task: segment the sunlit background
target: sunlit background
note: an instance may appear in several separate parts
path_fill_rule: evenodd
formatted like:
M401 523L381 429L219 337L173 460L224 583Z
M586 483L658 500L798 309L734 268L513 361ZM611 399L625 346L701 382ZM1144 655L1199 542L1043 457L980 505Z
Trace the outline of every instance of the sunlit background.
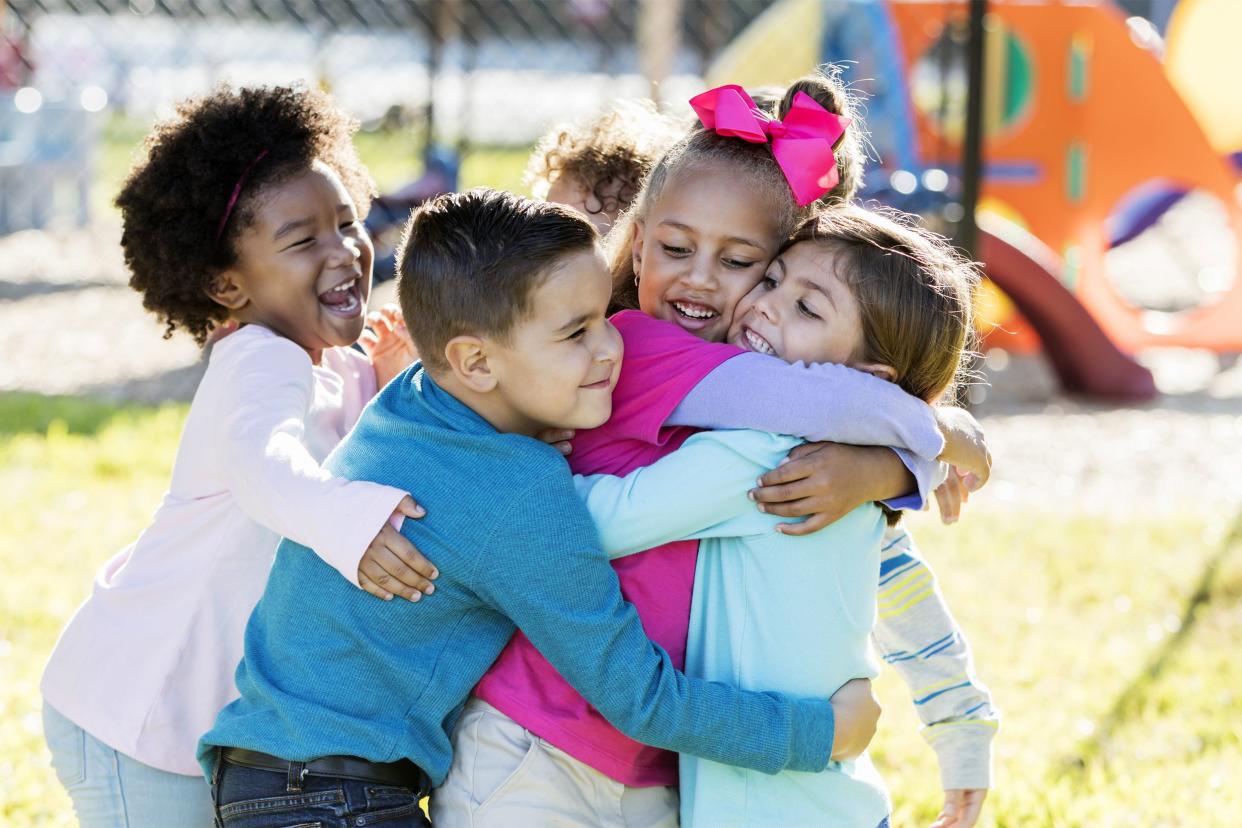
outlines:
M823 62L843 62L845 78L865 100L873 150L864 198L914 211L946 234L961 230L969 178L979 183L977 257L990 278L980 294L983 381L966 397L989 432L997 471L958 526L942 527L931 513L910 518L1004 715L986 826L1236 826L1242 808L1242 366L1242 256L1242 53L1230 41L1242 28L1242 4L1233 0L991 0L982 38L982 155L973 167L967 153L970 37L963 0L0 0L0 573L0 825L72 825L72 808L50 769L40 730L38 678L60 628L88 591L93 570L144 527L164 488L183 419L205 361L189 337L167 339L127 284L113 199L151 124L180 100L218 85L299 82L323 87L363 123L356 145L384 193L490 186L526 192L523 171L533 143L554 123L593 115L615 98L653 97L665 110L687 112L686 99L713 83L782 84ZM885 712L873 752L895 798L895 826L928 825L941 805L937 770L903 686L889 674L879 684Z

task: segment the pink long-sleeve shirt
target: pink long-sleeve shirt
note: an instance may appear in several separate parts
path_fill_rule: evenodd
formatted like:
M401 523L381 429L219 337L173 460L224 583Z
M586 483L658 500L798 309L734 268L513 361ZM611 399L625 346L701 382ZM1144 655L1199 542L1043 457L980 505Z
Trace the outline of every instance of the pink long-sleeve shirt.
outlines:
M96 738L141 762L163 770L190 775L202 774L195 755L198 738L210 728L219 710L236 697L233 675L241 656L245 624L265 585L276 546L282 535L310 547L356 586L359 559L405 493L387 486L333 478L319 464L349 430L377 388L371 364L350 349L327 349L316 366L302 348L262 327L250 325L217 343L186 420L167 492L146 531L101 567L91 593L64 630L45 671L41 689L47 702Z

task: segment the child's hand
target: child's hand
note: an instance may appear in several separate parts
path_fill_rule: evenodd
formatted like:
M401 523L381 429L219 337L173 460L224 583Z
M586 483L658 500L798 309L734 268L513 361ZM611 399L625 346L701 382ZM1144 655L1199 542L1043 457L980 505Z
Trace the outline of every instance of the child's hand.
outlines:
M396 305L388 304L367 315L367 326L359 339L359 343L373 365L378 387L382 388L394 377L418 358L417 351L405 325L401 310Z
M950 525L956 522L960 517L963 505L968 502L971 491L967 484L968 475L962 472L954 466L950 466L948 477L935 491L938 507L942 522L946 525Z
M931 828L972 828L978 820L988 789L951 789L945 791L945 804Z
M572 430L552 428L548 428L536 435L537 439L554 446L564 455L569 455L572 449L571 441L576 433Z
M373 595L387 601L398 594L411 601L419 601L424 594L431 595L435 588L431 581L438 577L438 570L392 524L402 518L422 518L426 511L407 494L368 547L359 563L358 580L361 587Z
M796 447L782 464L759 479L759 487L749 493L762 512L787 517L809 516L805 522L783 524L777 529L787 535L806 535L824 528L863 503L900 496L915 486L904 465L895 453L886 448L858 446L830 443L812 443Z
M838 689L830 699L834 714L835 731L831 760L842 761L855 759L864 752L875 734L881 708L873 693L870 679L853 679Z
M941 432L945 439L945 447L938 459L956 467L962 476L962 482L969 491L976 491L986 484L990 475L992 459L986 443L982 427L975 418L963 409L950 407L935 408L935 416Z

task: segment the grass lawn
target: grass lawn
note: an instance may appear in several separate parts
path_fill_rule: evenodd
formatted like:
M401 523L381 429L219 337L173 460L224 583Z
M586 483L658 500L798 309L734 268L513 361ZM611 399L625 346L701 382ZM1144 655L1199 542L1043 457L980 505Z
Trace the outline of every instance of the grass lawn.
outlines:
M1006 715L996 746L996 786L984 812L986 826L1234 826L1242 813L1242 617L1242 541L1231 514L1202 513L1103 519L1080 513L999 510L982 503L963 526L945 530L923 515L913 520L923 548L938 569L955 613L972 640L981 673ZM118 408L76 400L0 394L0 489L6 515L0 537L0 707L0 825L72 825L71 806L51 773L40 733L38 678L59 630L90 587L93 570L143 528L165 487L185 407ZM885 712L873 752L897 803L894 826L927 825L940 805L934 758L916 734L916 720L905 689L889 671L878 685Z

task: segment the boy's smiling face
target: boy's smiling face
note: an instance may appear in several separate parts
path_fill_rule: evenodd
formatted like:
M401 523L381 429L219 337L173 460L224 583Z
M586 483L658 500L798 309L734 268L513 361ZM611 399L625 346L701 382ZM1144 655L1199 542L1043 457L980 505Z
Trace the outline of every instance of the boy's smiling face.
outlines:
M611 278L600 251L596 248L566 255L530 296L530 313L516 323L505 339L487 339L488 365L497 382L494 390L506 414L501 430L533 435L547 428L590 429L605 423L611 414L611 395L620 371L622 348L621 336L605 317L611 294Z

